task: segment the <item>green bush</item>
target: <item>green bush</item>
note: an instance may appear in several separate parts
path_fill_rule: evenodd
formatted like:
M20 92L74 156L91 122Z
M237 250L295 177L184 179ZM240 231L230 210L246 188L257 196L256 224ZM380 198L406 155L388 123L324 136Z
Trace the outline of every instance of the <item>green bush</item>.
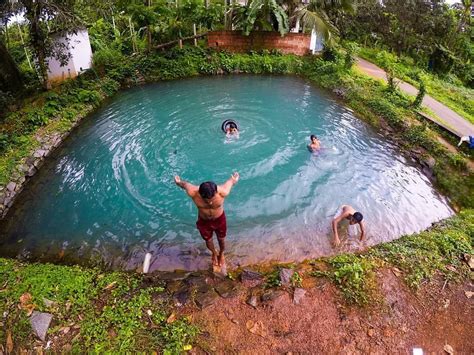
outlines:
M375 275L373 271L374 265L367 259L364 256L351 254L343 254L325 260L330 266L330 270L326 271L316 271L312 273L315 276L325 276L331 279L342 294L345 300L350 304L355 304L360 306L364 306L374 300L375 280Z
M5 92L1 90L0 91L0 120L4 115L4 114L8 112L9 110L9 106L14 103L14 99L10 92Z
M96 51L93 55L92 64L93 62L93 68L101 75L105 75L105 73L114 70L120 71L120 68L126 65L127 61L119 50L107 48L103 48Z

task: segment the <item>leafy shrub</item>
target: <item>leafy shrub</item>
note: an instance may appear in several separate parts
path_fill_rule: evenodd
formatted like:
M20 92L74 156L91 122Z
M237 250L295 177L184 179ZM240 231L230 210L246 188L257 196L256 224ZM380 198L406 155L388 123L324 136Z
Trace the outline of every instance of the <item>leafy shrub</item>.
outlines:
M355 304L361 306L367 305L370 301L374 299L375 281L373 270L373 264L362 256L351 254L343 254L326 260L332 268L328 271L319 271L313 272L313 276L325 276L330 278L341 292L346 301L351 304Z
M356 60L356 56L358 51L359 51L359 46L354 42L346 42L344 45L346 52L344 59L346 69L350 69L352 67Z
M26 115L26 122L30 125L30 129L32 129L36 127L43 126L48 123L49 119L49 118L46 114L46 113L39 109L34 109L29 111L28 111Z
M3 113L7 112L8 108L8 107L13 101L13 96L9 93L11 92L5 92L0 90L0 117L3 116Z
M462 255L466 253L472 253L472 247L470 243L470 237L474 230L473 218L474 214L470 211L466 211L448 222L448 226L440 227L417 234L403 237L390 243L381 244L372 250L370 254L379 258L396 266L405 272L405 279L410 287L417 288L423 280L431 278L435 273L441 272L452 277L456 276L445 266L450 265L460 268L464 266L461 260Z
M9 145L9 138L8 134L4 132L0 132L0 153L5 152Z
M84 103L90 104L94 106L97 106L100 102L101 98L99 93L97 91L93 90L79 89L76 95L79 102Z
M402 127L403 119L397 112L396 108L393 104L386 100L379 98L374 98L367 101L367 105L378 115L382 117L387 120L387 121L391 126L399 128Z
M94 53L92 62L93 64L93 68L101 75L105 75L106 72L113 70L117 70L121 67L125 65L127 62L122 54L119 50L107 48L102 48L104 49L100 49Z
M324 61L336 62L337 61L340 59L341 55L337 48L332 45L328 44L325 44L322 53L322 57Z

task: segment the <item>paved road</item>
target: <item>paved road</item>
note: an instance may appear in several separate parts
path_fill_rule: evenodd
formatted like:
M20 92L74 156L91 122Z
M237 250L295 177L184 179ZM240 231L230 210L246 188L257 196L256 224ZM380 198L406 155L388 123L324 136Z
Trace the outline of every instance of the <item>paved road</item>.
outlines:
M474 135L474 125L443 104L437 101L428 95L425 95L422 105L428 108L439 117L435 117L423 113L424 116L441 126L459 136L459 137L463 136ZM357 67L366 74L374 78L386 81L386 72L372 63L358 57L357 62ZM416 96L418 89L407 83L399 80L399 88L406 93Z

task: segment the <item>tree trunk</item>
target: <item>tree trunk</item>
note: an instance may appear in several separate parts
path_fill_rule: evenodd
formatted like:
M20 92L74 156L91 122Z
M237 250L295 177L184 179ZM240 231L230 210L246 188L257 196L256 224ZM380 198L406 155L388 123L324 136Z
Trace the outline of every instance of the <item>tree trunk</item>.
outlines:
M35 53L36 58L39 69L39 73L42 80L43 87L46 91L48 85L47 68L45 46L45 35L42 30L40 24L40 18L42 9L42 5L41 1L22 1L26 8L26 12L25 14L29 22L30 34L30 39L31 45Z
M23 87L23 81L20 73L13 59L2 41L0 41L0 90L5 91L9 91L16 94L22 91Z
M151 52L152 46L152 39L151 26L148 25L147 28L147 51L150 52Z

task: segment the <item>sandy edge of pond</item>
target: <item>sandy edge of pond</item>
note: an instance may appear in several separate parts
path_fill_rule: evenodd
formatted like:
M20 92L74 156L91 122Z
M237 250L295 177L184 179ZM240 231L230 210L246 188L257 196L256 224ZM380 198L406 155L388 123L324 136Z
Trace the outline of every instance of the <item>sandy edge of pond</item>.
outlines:
M330 282L319 279L304 280L303 287L306 292L299 304L294 304L292 295L288 292L282 292L280 296L255 308L248 305L245 301L247 293L254 284L244 283L244 292L233 298L220 298L213 304L203 310L189 309L183 310L182 314L191 314L192 321L198 324L202 330L196 347L191 352L195 354L212 353L267 354L271 353L292 354L300 353L381 354L393 353L412 354L414 348L422 348L425 354L431 353L444 354L446 345L451 346L455 353L474 353L474 345L472 338L474 326L473 298L468 298L464 291L474 291L474 285L468 281L458 284L446 283L440 278L424 284L416 293L408 289L399 275L391 269L384 268L377 271L377 281L382 304L364 309L345 306L337 291Z

